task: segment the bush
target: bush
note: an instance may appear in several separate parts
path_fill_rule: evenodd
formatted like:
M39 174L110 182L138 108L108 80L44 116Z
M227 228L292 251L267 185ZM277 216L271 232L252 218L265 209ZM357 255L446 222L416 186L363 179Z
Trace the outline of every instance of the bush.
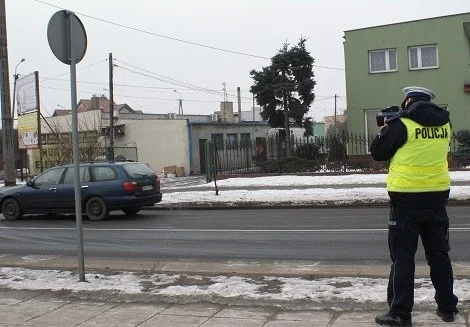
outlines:
M330 141L328 145L329 146L328 157L328 161L330 162L341 161L346 159L347 157L346 146L344 142L338 136L334 136Z
M470 164L470 131L468 130L460 130L454 134L455 139L457 140L458 144L457 150L452 155L453 160L457 161L460 165L465 165L463 166Z
M470 131L468 130L462 130L455 133L455 137L458 142L458 148L455 154L457 156L470 157Z
M309 143L307 144L303 144L299 146L295 149L294 155L299 158L310 160L313 160L318 159L318 155L320 147L318 144L313 143Z

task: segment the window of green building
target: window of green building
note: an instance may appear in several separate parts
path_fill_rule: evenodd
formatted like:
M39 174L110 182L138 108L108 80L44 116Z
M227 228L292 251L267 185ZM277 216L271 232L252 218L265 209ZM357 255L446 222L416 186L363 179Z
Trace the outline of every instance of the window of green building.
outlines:
M426 45L422 46L414 46L408 48L409 60L409 69L412 70L434 68L438 68L438 52L437 45Z
M398 70L397 65L397 56L396 49L387 49L383 50L375 50L369 51L369 73L377 73L397 71Z

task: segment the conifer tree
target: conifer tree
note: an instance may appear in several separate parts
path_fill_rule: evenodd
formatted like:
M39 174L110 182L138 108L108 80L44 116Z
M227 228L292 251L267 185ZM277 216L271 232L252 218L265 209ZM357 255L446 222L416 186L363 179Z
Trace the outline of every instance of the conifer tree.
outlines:
M254 83L249 90L254 94L257 103L261 108L261 115L268 123L272 127L285 127L285 117L287 116L294 121L294 126L302 127L307 127L307 136L313 135L308 122L304 117L308 112L310 106L315 99L314 90L315 83L313 68L314 60L305 47L306 39L302 37L296 46L290 47L286 42L276 55L271 60L271 64L258 71L253 69L250 73Z

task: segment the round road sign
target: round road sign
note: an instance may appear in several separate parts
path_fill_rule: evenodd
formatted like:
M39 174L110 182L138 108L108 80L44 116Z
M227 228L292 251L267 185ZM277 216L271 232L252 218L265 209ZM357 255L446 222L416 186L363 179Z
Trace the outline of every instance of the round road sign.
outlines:
M52 51L57 58L62 62L70 65L71 61L74 60L78 63L82 60L85 54L87 46L87 36L83 25L79 18L72 12L67 10L62 10L55 13L51 18L48 25L47 34L49 44Z

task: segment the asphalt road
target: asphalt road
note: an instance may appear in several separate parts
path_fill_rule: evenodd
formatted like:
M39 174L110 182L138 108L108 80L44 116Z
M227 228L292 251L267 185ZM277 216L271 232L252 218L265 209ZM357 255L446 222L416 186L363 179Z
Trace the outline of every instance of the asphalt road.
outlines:
M143 258L164 259L233 260L313 260L357 264L369 262L388 263L387 230L388 208L314 208L285 209L173 210L146 210L133 217L127 217L117 214L111 215L109 220L97 222L83 220L84 249L87 257ZM77 232L73 216L48 217L44 216L30 216L14 222L0 219L0 253L19 255L39 254L48 255L75 255L77 250ZM448 211L451 218L451 255L453 260L470 262L470 206L449 206ZM425 262L421 245L417 255L418 262Z

